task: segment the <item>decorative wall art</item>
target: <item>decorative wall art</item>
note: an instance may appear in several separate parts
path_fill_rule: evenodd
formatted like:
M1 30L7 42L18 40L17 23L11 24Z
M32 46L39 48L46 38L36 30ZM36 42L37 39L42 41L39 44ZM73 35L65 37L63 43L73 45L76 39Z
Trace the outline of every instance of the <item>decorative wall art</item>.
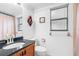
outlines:
M40 17L39 22L41 23L45 23L45 17Z
M33 21L32 22L32 18L33 17L29 16L27 22L29 25L30 27L32 25Z

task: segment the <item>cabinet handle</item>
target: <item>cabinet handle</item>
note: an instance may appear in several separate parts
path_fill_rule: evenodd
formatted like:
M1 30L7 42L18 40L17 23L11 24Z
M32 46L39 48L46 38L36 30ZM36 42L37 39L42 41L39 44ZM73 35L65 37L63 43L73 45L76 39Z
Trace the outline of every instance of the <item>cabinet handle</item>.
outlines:
M24 50L24 55L26 55L26 50Z
M23 52L22 53L21 51L20 56L23 56Z
M24 52L22 52L22 57L24 54Z
M22 56L22 52L21 51L20 56Z
M21 52L20 55L21 56L27 55L26 54L26 50L25 50Z

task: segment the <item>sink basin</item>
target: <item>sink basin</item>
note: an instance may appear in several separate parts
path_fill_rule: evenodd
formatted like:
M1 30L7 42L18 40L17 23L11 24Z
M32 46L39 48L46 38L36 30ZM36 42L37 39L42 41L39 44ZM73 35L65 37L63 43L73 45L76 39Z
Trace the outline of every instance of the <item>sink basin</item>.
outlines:
M22 48L22 46L26 43L18 42L20 43L16 43L8 45L3 47L2 49L9 49L18 48Z

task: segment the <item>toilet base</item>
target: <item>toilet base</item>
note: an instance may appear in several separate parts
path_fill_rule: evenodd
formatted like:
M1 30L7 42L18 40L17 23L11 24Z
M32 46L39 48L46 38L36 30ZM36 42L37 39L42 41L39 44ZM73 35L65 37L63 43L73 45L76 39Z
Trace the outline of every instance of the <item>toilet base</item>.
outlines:
M35 55L38 56L46 56L46 52L36 52Z

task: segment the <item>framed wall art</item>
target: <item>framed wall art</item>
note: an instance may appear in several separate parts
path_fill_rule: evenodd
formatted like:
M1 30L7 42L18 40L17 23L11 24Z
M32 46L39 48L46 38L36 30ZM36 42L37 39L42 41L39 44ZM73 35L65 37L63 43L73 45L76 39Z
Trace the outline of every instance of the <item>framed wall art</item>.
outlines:
M39 20L40 23L45 23L45 17L40 17Z

